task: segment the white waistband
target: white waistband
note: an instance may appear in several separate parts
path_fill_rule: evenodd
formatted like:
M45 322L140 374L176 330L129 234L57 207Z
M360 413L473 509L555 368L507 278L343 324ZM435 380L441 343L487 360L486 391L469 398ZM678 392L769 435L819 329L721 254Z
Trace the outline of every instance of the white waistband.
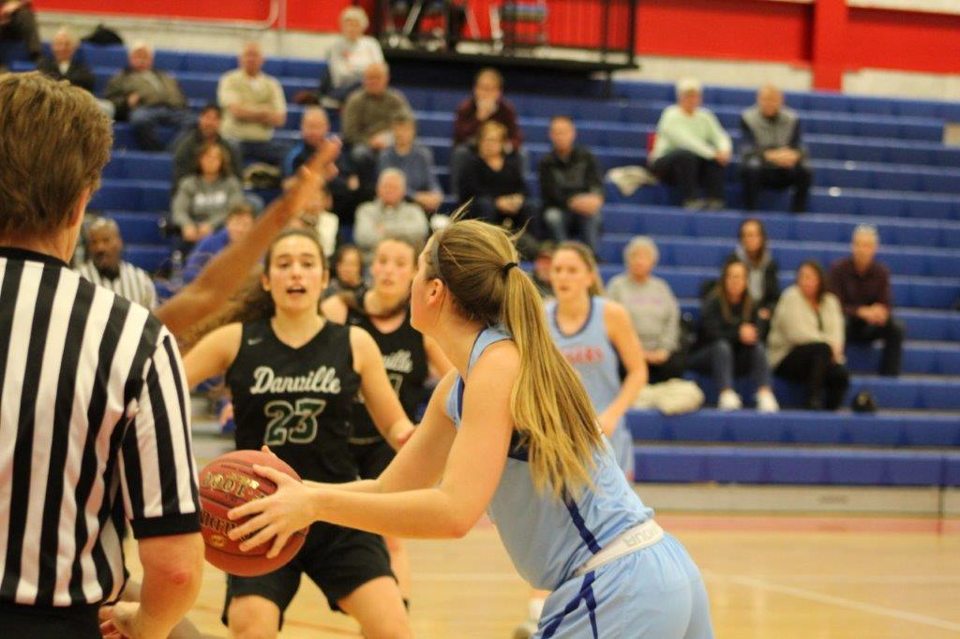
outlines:
M664 531L654 520L650 519L626 531L591 558L573 574L578 577L596 569L620 557L653 545L661 540L664 535Z

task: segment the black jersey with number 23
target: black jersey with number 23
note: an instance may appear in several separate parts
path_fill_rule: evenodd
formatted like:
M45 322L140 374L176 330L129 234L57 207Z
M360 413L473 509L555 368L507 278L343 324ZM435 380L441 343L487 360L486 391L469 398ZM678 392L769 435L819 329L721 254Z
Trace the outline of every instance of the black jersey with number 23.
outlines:
M329 322L307 343L296 349L280 341L273 330L269 318L243 324L241 345L236 359L225 375L232 396L236 426L235 437L237 449L258 449L265 444L279 457L293 467L303 479L331 483L341 483L355 480L358 471L348 448L354 410L354 400L361 382L355 370L349 336L350 327Z

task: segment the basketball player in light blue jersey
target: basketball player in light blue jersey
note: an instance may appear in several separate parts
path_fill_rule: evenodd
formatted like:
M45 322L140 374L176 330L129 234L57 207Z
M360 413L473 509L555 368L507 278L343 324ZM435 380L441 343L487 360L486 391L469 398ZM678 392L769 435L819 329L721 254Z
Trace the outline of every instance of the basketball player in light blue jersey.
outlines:
M269 554L275 556L293 533L317 520L397 537L439 538L464 536L488 510L516 569L533 587L550 591L535 637L583 638L702 639L712 637L708 598L699 570L681 544L656 523L619 468L599 427L596 414L578 376L551 340L538 294L531 280L518 267L516 250L505 230L481 222L456 220L434 236L421 256L411 295L412 326L436 341L455 367L438 385L419 428L378 479L335 485L300 482L259 465L255 471L280 485L276 494L232 509L231 518L251 517L229 533L245 549L273 540Z
M633 440L623 417L647 382L647 369L641 344L627 312L620 304L603 298L595 261L589 247L577 242L565 242L556 248L551 265L551 281L555 299L546 305L547 320L554 342L578 374L597 413L601 428L611 443L618 463L629 479L633 479L634 471ZM627 374L621 384L619 362L624 364Z

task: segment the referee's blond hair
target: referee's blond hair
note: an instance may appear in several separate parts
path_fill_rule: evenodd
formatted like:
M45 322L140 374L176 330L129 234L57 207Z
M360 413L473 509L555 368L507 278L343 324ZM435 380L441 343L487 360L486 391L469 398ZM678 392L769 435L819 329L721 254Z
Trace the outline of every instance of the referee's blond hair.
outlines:
M37 72L0 75L0 203L0 238L43 236L56 231L66 224L84 189L94 190L99 187L101 173L109 158L112 141L111 122L88 92L63 81L55 81Z

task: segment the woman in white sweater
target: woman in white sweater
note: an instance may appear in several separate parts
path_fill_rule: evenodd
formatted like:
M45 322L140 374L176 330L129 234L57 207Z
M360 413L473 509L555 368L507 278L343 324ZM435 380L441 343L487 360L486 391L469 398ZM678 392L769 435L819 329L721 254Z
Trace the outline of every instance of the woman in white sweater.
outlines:
M828 292L824 274L819 264L813 260L807 260L799 266L796 284L786 289L775 308L772 319L767 351L770 365L776 375L806 385L806 408L814 410L835 410L842 403L849 384L849 376L844 364L844 319L840 303L834 295Z

